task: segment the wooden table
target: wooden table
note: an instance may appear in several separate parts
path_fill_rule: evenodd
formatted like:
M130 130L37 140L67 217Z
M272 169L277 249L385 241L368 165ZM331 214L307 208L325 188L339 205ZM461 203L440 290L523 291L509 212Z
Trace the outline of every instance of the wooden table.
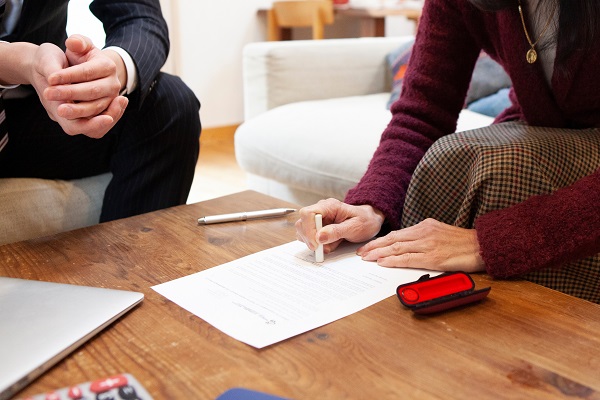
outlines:
M415 22L415 33L417 28L419 20L421 16L422 10L414 7L403 7L401 4L395 7L365 8L361 8L349 6L338 6L334 7L336 15L341 16L356 18L360 19L360 37L385 37L385 25L386 17L395 16L402 16Z
M295 213L283 218L205 226L198 226L195 221L202 215L287 206L284 202L253 192L245 192L192 205L181 206L48 237L0 246L0 275L141 291L145 301L55 366L19 394L25 396L123 372L135 375L156 399L213 399L231 387L245 387L295 399L540 399L581 397L600 400L600 306L523 281L492 281L484 275L474 275L477 287L492 286L490 296L482 303L432 316L418 317L392 297L353 315L261 350L234 340L152 290L153 285L191 274L294 239Z

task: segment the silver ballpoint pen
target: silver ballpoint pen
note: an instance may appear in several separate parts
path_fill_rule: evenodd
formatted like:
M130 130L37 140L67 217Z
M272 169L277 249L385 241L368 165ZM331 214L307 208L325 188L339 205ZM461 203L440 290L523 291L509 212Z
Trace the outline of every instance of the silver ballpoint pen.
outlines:
M283 216L296 211L296 209L286 208L277 208L279 209L274 209L254 211L208 216L202 217L198 219L198 224L201 225L238 221L243 221L247 220L265 218Z

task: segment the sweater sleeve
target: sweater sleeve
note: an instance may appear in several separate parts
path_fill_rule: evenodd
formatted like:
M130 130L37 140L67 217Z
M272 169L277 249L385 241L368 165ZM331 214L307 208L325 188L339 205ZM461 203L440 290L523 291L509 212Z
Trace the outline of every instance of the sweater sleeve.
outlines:
M103 24L106 34L106 46L115 46L124 49L132 58L137 69L139 90L136 94L143 100L150 90L155 79L166 60L169 50L169 41L167 25L162 15L159 0L121 0L117 1L101 0L94 0L90 5L90 9L93 13Z
M383 212L386 217L386 223L393 229L399 228L405 196L411 177L417 165L433 142L444 135L455 132L458 115L463 106L474 66L480 49L465 26L462 7L469 3L450 0L427 0L425 5L399 100L392 107L392 119L382 135L379 146L370 162L367 171L357 185L348 192L345 201L353 205L368 204Z
M504 278L544 268L555 267L600 253L600 168L592 174L567 187L548 195L535 196L521 203L508 208L491 212L480 217L475 221L475 225L483 259L488 273L493 277Z

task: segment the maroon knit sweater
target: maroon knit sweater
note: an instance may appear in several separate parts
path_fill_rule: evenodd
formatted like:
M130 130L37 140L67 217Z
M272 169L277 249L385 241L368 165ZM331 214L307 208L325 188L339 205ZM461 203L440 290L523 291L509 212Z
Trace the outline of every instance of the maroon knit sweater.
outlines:
M405 195L414 169L432 143L444 135L454 132L458 115L463 106L474 65L481 48L502 65L511 78L513 85L511 96L514 104L497 117L496 122L522 120L533 126L576 128L600 126L600 42L592 50L574 51L564 68L554 72L550 88L545 79L540 62L528 64L524 56L529 48L521 23L516 0L514 8L498 12L482 12L465 0L426 0L408 71L404 79L402 96L392 107L392 119L382 136L380 144L363 178L347 195L345 201L351 204L368 204L382 211L393 230L399 228ZM486 214L476 220L475 225L483 259L489 274L495 277L508 277L543 268L559 266L600 252L600 168L595 173L550 195L536 196L518 205Z

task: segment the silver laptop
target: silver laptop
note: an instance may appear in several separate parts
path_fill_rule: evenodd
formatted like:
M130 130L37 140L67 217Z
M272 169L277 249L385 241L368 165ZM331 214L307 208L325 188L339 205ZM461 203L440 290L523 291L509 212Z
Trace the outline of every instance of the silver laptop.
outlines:
M79 346L143 300L143 294L135 292L10 278L0 277L0 400L8 399Z

